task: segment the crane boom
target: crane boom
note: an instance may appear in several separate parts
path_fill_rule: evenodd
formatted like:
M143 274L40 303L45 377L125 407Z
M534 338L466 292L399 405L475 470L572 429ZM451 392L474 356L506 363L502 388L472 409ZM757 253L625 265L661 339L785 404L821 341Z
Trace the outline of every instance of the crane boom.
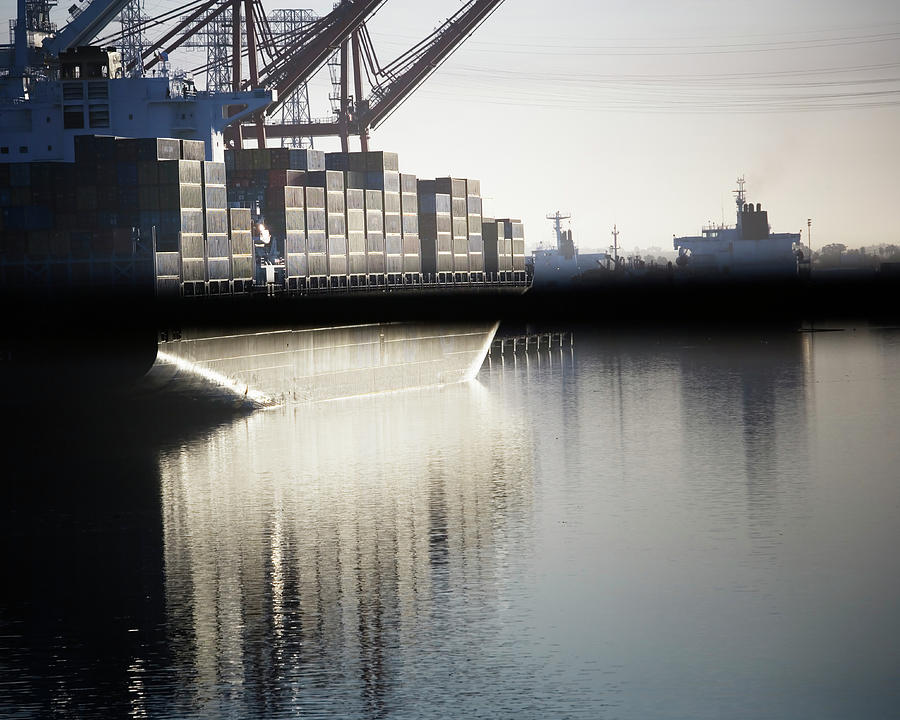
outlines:
M373 86L368 100L362 100L358 86L356 107L349 117L339 117L333 122L322 122L282 125L266 125L266 131L270 137L312 137L345 135L348 131L359 135L363 145L369 128L377 126L417 89L497 8L504 0L468 0L465 5L432 33L395 60L382 68L368 51L366 59L375 77L382 80ZM359 54L354 52L354 62L357 86L360 80ZM353 30L354 45L360 34L367 37L364 24L360 24L362 32Z
M389 77L383 82L373 88L368 103L368 109L363 108L360 114L360 124L366 127L376 127L414 92L474 31L482 23L493 13L504 0L470 0L467 4L450 18L430 36L388 69Z
M84 10L52 38L45 41L43 45L44 50L56 55L74 47L87 44L120 13L129 0L93 0Z
M379 9L386 0L343 0L332 12L311 24L308 30L259 71L260 83L276 90L278 97L285 98L297 86L305 81L321 67L334 50L338 48L343 40ZM265 111L269 115L274 114L278 106L277 101Z

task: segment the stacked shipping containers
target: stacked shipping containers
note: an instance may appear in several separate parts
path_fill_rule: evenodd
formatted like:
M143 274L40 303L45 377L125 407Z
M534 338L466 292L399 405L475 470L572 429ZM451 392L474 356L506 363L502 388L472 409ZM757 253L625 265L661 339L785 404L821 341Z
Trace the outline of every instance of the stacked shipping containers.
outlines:
M330 168L344 171L346 190L351 285L415 282L421 280L421 266L418 227L418 207L415 176L399 174L399 159L395 153L383 152L363 153L334 153L326 155L326 165Z
M204 218L201 162L194 160L166 160L158 162L159 184L160 224L157 230L157 250L181 252L181 277L185 294L203 294L207 279L204 234Z
M118 275L108 261L120 258L134 262L143 249L148 276L152 249L156 249L157 290L198 294L250 290L256 271L252 230L255 221L264 220L272 237L272 249L283 250L286 286L291 289L418 282L423 274L440 281L481 279L486 268L492 274L514 273L516 279L524 279L524 240L521 221L483 219L480 182L468 179L417 180L414 175L400 174L397 154L382 152L325 154L318 151L275 148L226 152L226 163L206 162L204 142L161 138L131 139L84 135L76 139L76 163L0 164L0 224L6 285L22 284L36 271L66 283L109 281ZM59 261L54 271L28 269L45 261Z
M229 234L225 168L224 163L203 161L201 167L203 185L204 221L204 229L206 237L206 250L208 286L210 293L226 293L231 291L232 270L231 265L231 248Z
M351 197L353 205L353 241L350 247L351 257L351 285L378 285L386 282L386 248L385 187L384 167L396 167L397 157L391 153L356 153L332 153L325 158L329 166L343 171L347 190L348 224L349 229ZM391 180L387 177L387 184L391 186Z
M504 222L485 217L482 221L484 252L485 274L490 279L496 278L501 281L511 281L513 269L512 240L505 237Z
M253 286L254 265L251 212L249 208L229 208L229 223L233 276L233 287L235 292L245 292L251 290Z
M524 282L526 278L525 263L525 255L524 226L520 219L503 218L505 219L498 219L498 234L501 223L503 230L503 237L510 242L510 250L512 261L512 265L513 279L518 282Z
M306 253L306 224L304 214L304 187L306 173L300 170L282 169L270 169L256 172L265 173L266 183L260 185L259 192L263 199L260 203L261 217L269 233L269 240L273 253L282 252L285 266L285 283L290 290L305 288L308 272L308 265Z
M403 268L403 255L401 209L401 195L399 161L396 153L382 152L368 152L366 156L366 190L380 192L383 211L384 253L384 273L386 282L401 282Z
M342 287L347 285L347 245L346 210L344 184L344 173L340 171L326 170L307 174L307 183L309 187L321 188L324 192L326 255L325 274L327 278L326 287Z
M480 181L466 178L467 231L470 280L484 280L484 257L482 227L482 203Z
M366 159L364 153L328 153L325 158L328 171L342 172L345 191L345 212L347 239L348 281L349 286L362 286L369 283L369 269L367 231L369 226L366 196ZM383 220L378 224L373 214L373 245L378 246L372 253L372 265L377 268L383 268ZM383 269L379 269L377 273L383 273Z
M145 282L152 274L152 240L154 234L163 230L161 218L158 167L160 161L180 160L181 144L175 139L121 139L105 136L80 136L75 139L76 159L75 163L37 163L3 166L0 170L0 228L2 232L4 283L11 285L21 284L100 285ZM176 252L160 271L163 276L169 275L177 286L180 272Z
M269 260L277 263L279 252L284 261L285 283L289 290L301 290L312 284L317 287L327 283L327 258L324 250L319 247L325 229L324 222L318 223L319 210L324 215L324 195L313 190L311 206L305 187L311 184L307 175L325 171L325 154L313 149L261 148L260 149L226 150L225 163L229 178L228 189L228 203L231 208L240 207L250 210L252 223L262 222L269 234ZM311 244L307 232L313 232Z
M328 287L327 232L326 200L324 187L310 187L305 187L305 219L307 235L307 249L309 282L311 288Z
M482 204L480 180L444 177L435 180L436 193L450 195L452 238L452 268L454 279L458 281L479 281L484 279L484 250L482 232Z
M386 265L385 260L384 219L384 210L382 194L379 190L365 189L366 231L366 246L367 274L369 284L380 284L384 282Z
M367 266L366 251L366 226L365 189L361 186L364 182L358 182L354 177L357 173L345 172L347 230L348 242L348 272L350 285L355 286L364 285L366 281Z
M436 192L450 196L452 239L452 264L453 280L458 281L464 281L468 279L469 269L469 257L467 196L466 183L465 179L445 177L436 179Z
M288 175L296 175L286 179L285 185L277 184L267 192L266 217L270 232L284 238L285 279L288 288L292 290L302 289L307 285L308 271L304 186L304 172L286 171Z
M436 180L417 180L419 232L422 273L427 277L443 283L451 278L453 270L453 230L451 216L451 199L449 194L438 192Z
M400 174L401 192L401 216L403 263L403 276L405 282L421 282L422 266L419 234L418 213L417 179L413 174Z

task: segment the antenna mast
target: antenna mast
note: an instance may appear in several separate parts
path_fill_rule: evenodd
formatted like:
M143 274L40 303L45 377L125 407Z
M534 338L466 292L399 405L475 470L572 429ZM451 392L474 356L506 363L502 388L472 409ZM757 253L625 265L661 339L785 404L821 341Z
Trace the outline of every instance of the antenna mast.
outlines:
M736 202L739 213L743 206L745 199L745 192L744 188L745 182L744 176L742 174L737 180L738 188L734 192L736 196Z
M743 174L737 179L738 189L733 191L736 197L737 214L736 212L737 218L736 225L738 229L742 229L742 212L745 200L745 189L744 191L745 180Z
M562 215L559 210L554 213L546 215L546 219L553 221L556 238L556 246L558 251L562 251L562 233L561 224L563 220L571 219L571 215Z
M618 238L619 232L618 232L616 224L614 224L614 228L611 234L612 234L614 241L613 245L614 255L614 259L615 267L618 267Z

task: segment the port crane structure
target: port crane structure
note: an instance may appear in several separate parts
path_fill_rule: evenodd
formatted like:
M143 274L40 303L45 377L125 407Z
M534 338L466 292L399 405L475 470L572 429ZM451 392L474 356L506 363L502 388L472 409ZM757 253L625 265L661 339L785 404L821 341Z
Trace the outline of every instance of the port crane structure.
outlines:
M191 11L179 18L171 11L158 18L144 18L143 28L162 27L165 31L128 64L124 72L149 71L177 48L187 46L215 22L230 24L229 70L232 91L263 89L272 90L272 102L249 117L234 108L235 122L230 125L226 140L231 147L242 147L245 134L254 134L257 146L265 146L268 138L339 137L345 152L351 135L358 136L362 151L368 150L369 130L383 123L499 6L504 0L467 0L454 14L400 56L384 64L380 63L366 23L388 0L340 0L330 12L307 23L296 34L274 33L261 0L201 0L186 5ZM67 50L90 43L134 0L81 0L70 8L71 21L58 31L48 23L49 11L56 0L18 0L18 19L14 30L15 44L0 51L14 55L14 65L24 78L27 66L38 67ZM276 116L289 97L330 61L340 68L332 77L336 87L333 119L281 123ZM130 29L123 25L122 31L99 39L101 43L124 38ZM197 69L204 73L213 69L209 63ZM42 18L40 27L36 27L34 18ZM351 66L353 90L350 94Z

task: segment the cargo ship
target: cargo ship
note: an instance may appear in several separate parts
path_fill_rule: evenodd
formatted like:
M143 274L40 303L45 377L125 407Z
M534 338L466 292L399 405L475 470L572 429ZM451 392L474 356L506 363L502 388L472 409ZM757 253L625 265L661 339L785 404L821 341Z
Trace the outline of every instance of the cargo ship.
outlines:
M480 181L455 177L421 179L401 171L395 152L327 153L309 148L225 148L225 128L270 103L274 95L266 90L220 93L199 91L185 77L169 77L164 68L153 77L129 76L116 48L81 46L53 54L39 33L25 32L21 20L16 26L14 44L0 49L6 72L0 80L0 287L9 296L43 290L52 298L83 290L115 300L120 295L211 302L219 298L307 296L311 294L521 292L527 288L522 223L514 218L483 218ZM262 405L289 399L316 400L448 383L471 378L485 356L497 326L493 319L445 323L377 322L322 325L299 311L296 319L280 327L231 326L226 315L217 327L156 328L152 364L139 383L147 387L180 384ZM3 371L13 383L23 364L35 358L17 339L8 341ZM136 366L140 368L149 354L142 344ZM84 368L84 363L66 362L67 369ZM264 299L257 306L265 317Z
M553 222L555 237L555 246L546 247L543 243L532 253L531 263L533 270L533 283L536 288L551 288L555 289L566 288L584 280L586 272L591 277L590 273L599 269L609 269L612 258L606 253L590 253L580 252L574 241L571 229L563 229L563 221L570 219L570 215L563 215L558 211L545 217Z
M760 202L755 205L747 200L744 177L737 179L738 188L734 191L736 204L736 223L733 227L724 224L703 226L700 236L674 237L673 246L678 253L675 264L680 268L702 274L712 273L748 277L762 277L771 278L797 276L798 263L802 261L799 233L772 233L769 225L767 211L763 210Z

